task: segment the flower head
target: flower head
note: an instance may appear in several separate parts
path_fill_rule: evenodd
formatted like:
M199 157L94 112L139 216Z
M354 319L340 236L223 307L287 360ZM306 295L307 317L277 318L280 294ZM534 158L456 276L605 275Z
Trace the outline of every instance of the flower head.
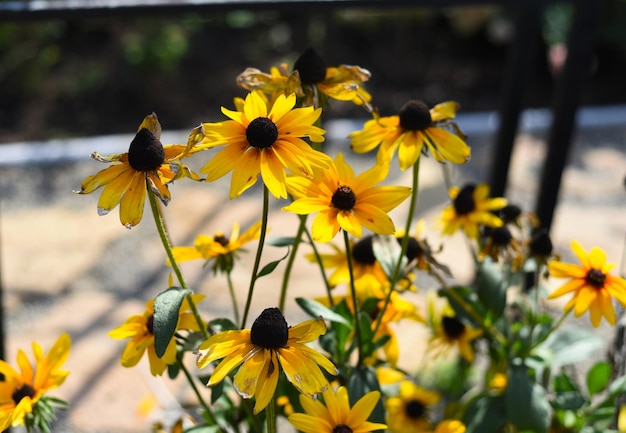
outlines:
M224 122L203 124L204 139L196 145L196 151L225 145L199 172L207 174L206 181L214 181L232 171L230 194L231 199L239 196L246 190L254 185L260 175L265 185L276 198L286 198L286 170L308 176L312 175L313 167L326 168L331 160L324 154L314 150L302 138L307 138L314 142L324 142L324 130L314 125L321 113L321 109L311 107L295 108L296 98L295 93L288 96L280 95L271 106L258 92L251 92L246 96L242 111L233 111L222 107L222 112L230 119Z
M270 74L264 73L254 68L249 68L237 77L237 84L250 91L259 90L269 95L272 100L278 95L294 93L303 100L303 106L310 106L321 107L325 105L325 99L330 98L343 101L350 101L371 111L369 104L372 96L363 88L363 83L369 80L371 75L369 71L358 66L342 65L335 67L328 67L322 57L313 49L307 49L295 62L291 72L286 64L271 68Z
M120 208L120 221L126 228L131 228L139 223L142 218L147 189L149 187L166 206L171 198L167 184L180 177L187 176L195 180L200 178L179 161L189 153L193 141L191 135L188 145L169 145L163 146L160 141L161 127L155 112L145 117L130 145L128 152L105 156L95 152L91 154L92 159L112 165L87 178L83 182L79 194L89 194L102 187L104 188L98 202L98 215L106 215L119 204Z
M378 164L356 177L351 167L344 161L343 155L339 153L326 171L318 170L313 179L297 176L291 176L287 179L289 192L295 197L295 201L282 209L299 214L318 213L313 222L312 229L312 238L318 242L329 242L342 229L360 239L363 235L363 226L374 233L389 235L395 233L395 226L387 213L396 207L410 195L411 191L410 187L390 186L375 186L386 178L390 164Z
M217 232L213 236L199 235L195 240L193 247L181 246L183 247L174 247L172 250L175 260L179 262L199 259L203 259L207 262L214 261L213 270L215 272L219 270L227 273L232 271L237 252L241 251L244 245L260 238L261 220L252 226L244 233L240 234L240 225L235 221L229 238L221 232Z
M305 413L295 413L288 416L288 421L301 432L308 433L362 433L385 429L387 425L380 423L375 423L367 421L380 398L380 391L370 391L363 396L350 408L349 394L345 387L340 386L336 392L330 388L323 392L324 403L301 394L299 398Z
M204 368L211 362L219 359L223 360L215 367L207 385L212 386L222 381L231 371L240 366L234 377L234 387L243 398L256 397L254 413L258 413L265 408L274 395L277 386L280 369L284 372L288 380L301 392L311 396L323 391L328 387L328 382L319 366L331 374L338 374L337 368L327 358L304 344L313 341L326 332L326 327L322 318L308 320L292 327L288 326L284 317L278 308L269 308L264 310L249 329L222 332L212 336L199 346L197 364L199 368Z
M38 406L45 398L45 394L63 384L69 372L61 369L68 357L71 344L69 334L61 334L46 355L39 343L33 342L34 364L29 361L27 355L20 349L17 356L18 372L4 360L0 360L0 374L3 378L0 382L0 432L11 426L24 425L31 426L37 418ZM48 419L46 413L43 409L39 416Z
M588 254L578 242L572 241L571 246L574 253L580 261L581 265L552 261L548 263L548 269L551 276L558 278L571 278L568 282L550 294L547 299L553 299L568 293L574 293L569 302L565 305L564 310L569 311L573 309L576 317L581 316L585 311L589 310L591 322L594 327L598 327L603 317L613 326L616 322L615 311L611 300L615 298L622 306L626 307L626 279L609 274L614 265L613 263L606 263L606 253L599 248L593 247Z
M152 376L162 375L167 366L175 363L177 353L176 342L173 337L167 347L165 352L161 358L157 356L155 348L155 338L153 329L154 319L154 299L146 303L146 309L143 314L130 316L123 324L108 333L111 338L118 339L130 339L121 356L121 364L125 367L134 367L147 351ZM190 310L190 306L186 298L184 299L180 309L177 330L200 331L197 322ZM192 301L197 305L205 296L200 294L193 294Z
M463 229L469 238L478 239L480 234L479 226L500 227L503 225L503 221L492 212L500 209L507 205L507 200L503 198L489 198L490 187L486 184L469 184L461 188L454 187L449 189L449 195L452 201L451 205L442 211L441 219L443 223L443 235L449 235L454 234L458 229Z
M411 101L406 103L398 115L383 117L376 117L366 122L363 129L349 134L352 149L358 153L365 153L371 151L380 144L378 155L379 159L391 159L397 150L400 169L405 170L414 165L422 153L427 149L437 161L443 162L447 161L458 164L468 162L471 153L470 149L463 139L463 135L453 121L458 107L457 103L448 101L437 105L430 110L422 101ZM452 127L455 133L448 131L445 127Z
M394 433L420 433L429 430L430 425L429 412L430 407L438 403L441 397L438 393L426 389L419 386L408 380L400 382L399 391L397 395L387 399L385 405L387 412L387 422L389 430Z

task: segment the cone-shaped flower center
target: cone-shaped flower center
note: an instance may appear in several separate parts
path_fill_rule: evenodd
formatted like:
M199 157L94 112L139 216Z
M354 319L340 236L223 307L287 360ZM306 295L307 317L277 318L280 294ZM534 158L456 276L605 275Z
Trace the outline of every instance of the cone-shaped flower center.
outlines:
M28 397L32 398L35 394L35 389L31 386L27 384L23 384L23 386L15 391L12 395L12 399L15 404L17 405L23 398Z
M417 258L424 253L423 249L419 243L416 238L409 237L406 251L405 255L409 261L411 261ZM401 246L402 242L402 239L398 238L398 242Z
M470 184L463 187L459 192L453 203L457 215L465 215L471 213L475 208L475 203L473 195L476 185Z
M343 185L338 188L333 194L331 201L332 205L336 208L340 210L352 210L356 203L356 197L352 189L348 186Z
M407 402L405 406L405 412L407 416L411 419L418 419L422 418L425 414L425 406L420 402L416 400L412 400Z
M309 48L296 60L293 69L299 71L300 79L302 84L315 84L323 81L326 76L326 65L323 59L319 56L315 50Z
M504 223L515 222L522 212L521 208L515 205L508 205L500 210L500 216Z
M254 345L262 347L266 349L278 349L286 346L288 339L288 326L284 317L279 308L266 308L257 318L254 322L251 328L251 341Z
M460 337L464 333L465 329L465 325L454 317L444 316L442 319L442 323L443 329L446 335L452 339L456 339Z
M405 130L418 131L423 130L432 125L432 118L428 107L423 102L419 101L411 100L404 105L400 111L399 116L399 126Z
M547 230L548 229L542 228L535 233L532 237L530 244L530 251L533 256L542 256L546 257L552 254L553 245Z
M597 269L592 269L590 270L589 270L586 276L586 281L593 286L597 288L600 288L604 286L606 275L599 270Z
M277 127L273 121L266 117L258 117L250 122L246 130L246 138L250 145L257 148L262 149L270 147L274 144L278 137L278 131Z
M147 329L150 334L154 334L154 315L151 315L151 316L147 318L146 325Z
M160 167L164 162L165 158L165 154L163 146L159 140L155 137L153 133L146 128L142 128L135 136L130 145L128 153L128 161L130 166L137 171L153 171Z
M333 430L332 433L353 433L353 430L348 426L343 424L339 424L341 425L337 425Z
M373 265L376 260L373 250L373 236L370 235L363 238L353 246L352 251L352 256L355 262L364 265Z
M221 233L214 235L214 241L218 243L222 246L225 247L228 245L229 241L229 239Z
M508 228L504 227L500 227L498 228L493 228L489 235L494 245L502 246L506 246L510 243L512 239L512 235Z

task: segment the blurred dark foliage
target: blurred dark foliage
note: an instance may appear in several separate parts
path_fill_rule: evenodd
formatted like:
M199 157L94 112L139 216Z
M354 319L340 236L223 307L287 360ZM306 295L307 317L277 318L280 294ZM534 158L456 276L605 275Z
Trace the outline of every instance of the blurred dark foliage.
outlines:
M238 11L228 13L166 17L87 19L83 20L0 24L0 142L42 139L46 138L131 132L146 114L156 111L165 129L189 129L202 121L222 120L219 106L233 107L233 97L246 95L235 83L235 77L249 65L269 72L269 67L286 61L290 66L301 52L311 45L324 57L329 65L357 64L371 71L372 78L366 87L373 95L375 104L384 115L393 114L409 99L420 99L431 105L451 98L460 102L463 111L497 110L514 24L511 10L493 7L438 10L431 9L337 10L324 12ZM596 46L596 63L583 97L583 103L598 105L626 102L626 40L626 2L622 0L607 1ZM547 60L548 47L566 39L570 13L568 6L558 4L545 12L543 35L527 43L539 43L531 87L525 106L550 106L554 82ZM368 114L348 103L334 102L324 116L366 118Z

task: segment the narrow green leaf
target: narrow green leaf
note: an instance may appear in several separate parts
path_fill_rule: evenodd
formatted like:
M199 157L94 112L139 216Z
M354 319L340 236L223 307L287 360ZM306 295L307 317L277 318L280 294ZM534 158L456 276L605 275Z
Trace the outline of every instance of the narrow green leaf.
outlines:
M609 363L605 361L600 361L591 367L588 372L586 380L587 386L588 391L590 396L598 393L604 390L608 384L611 378L611 367Z
M295 242L296 238L294 237L272 237L266 240L266 245L276 246L277 247L292 246Z
M164 354L169 343L173 337L177 326L181 304L187 294L191 294L190 290L177 287L172 287L156 296L154 303L154 310L153 331L155 338L155 349L157 356L162 357Z
M277 260L271 262L265 265L257 275L257 279L267 275L274 271L274 270L278 265L279 263L287 258L289 254L289 249L288 249L286 254L281 258Z
M320 316L327 320L334 322L340 323L352 329L353 327L352 323L345 318L339 314L333 311L327 307L316 301L311 299L298 297L295 300L298 305L313 318L320 317Z

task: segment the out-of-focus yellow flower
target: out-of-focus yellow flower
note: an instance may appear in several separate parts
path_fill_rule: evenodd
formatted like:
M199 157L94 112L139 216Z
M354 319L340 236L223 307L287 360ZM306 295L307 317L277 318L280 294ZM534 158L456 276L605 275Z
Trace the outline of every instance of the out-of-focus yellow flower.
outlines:
M569 293L573 293L571 300L565 305L564 310L569 311L573 309L576 317L581 316L584 312L589 311L592 325L598 327L603 317L613 326L616 322L615 312L612 301L614 297L626 309L626 279L609 274L615 264L606 262L606 253L598 247L593 247L588 254L578 242L572 240L571 247L581 264L579 265L566 263L558 261L552 261L548 263L548 269L551 276L558 278L571 278L568 282L550 294L547 299L553 299Z
M437 392L431 391L421 387L408 380L401 382L398 394L386 400L385 405L387 412L387 419L388 429L394 433L418 433L425 432L430 430L431 421L429 418L429 408L439 402L441 396Z
M46 412L50 410L48 406L45 411L38 407L48 392L62 385L70 372L61 369L68 357L71 345L71 340L68 334L62 333L45 355L42 348L37 342L31 343L34 355L34 363L30 362L26 354L20 349L17 355L18 372L4 360L0 360L0 374L3 378L0 382L0 431L3 431L11 426L26 425L32 427L32 416L50 420L50 416Z

